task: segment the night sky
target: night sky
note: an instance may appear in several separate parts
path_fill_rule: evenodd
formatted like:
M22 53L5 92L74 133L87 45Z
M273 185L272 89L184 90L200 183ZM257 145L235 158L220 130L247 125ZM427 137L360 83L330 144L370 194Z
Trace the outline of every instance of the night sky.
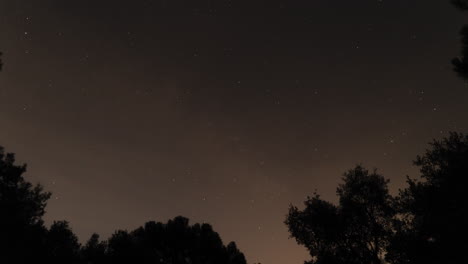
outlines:
M0 0L0 49L3 53L4 69L0 74L0 145L17 154L18 161L28 163L27 180L41 183L54 194L48 204L46 221L67 219L83 244L94 231L106 238L116 229L133 229L150 220L165 221L178 215L189 217L192 222L211 223L225 243L234 240L250 262L272 264L301 263L308 258L305 250L290 239L284 221L290 204L299 205L316 190L326 199L335 201L335 188L344 172L359 163L371 169L376 168L390 180L393 193L404 185L406 175L419 176L411 161L425 149L429 140L447 135L448 131L467 131L468 88L452 71L450 60L460 53L459 32L468 17L450 5L449 0L315 0L281 1L205 0L201 1L161 0L79 0Z

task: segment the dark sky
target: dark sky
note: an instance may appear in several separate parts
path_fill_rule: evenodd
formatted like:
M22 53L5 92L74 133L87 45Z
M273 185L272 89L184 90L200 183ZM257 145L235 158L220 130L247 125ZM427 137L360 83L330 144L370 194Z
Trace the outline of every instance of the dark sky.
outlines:
M0 0L0 48L5 66L0 76L0 144L18 154L19 161L28 163L27 179L41 183L53 193L46 215L47 221L67 219L83 243L95 231L107 238L115 229L132 229L149 220L164 221L178 215L189 217L191 222L210 222L226 242L235 240L251 264L258 261L269 264L303 263L307 253L290 238L283 223L290 203L298 205L316 190L326 199L334 200L336 186L343 172L360 163L369 168L376 168L390 179L393 192L404 185L405 175L418 176L411 161L424 150L428 141L447 135L447 131L467 131L468 89L452 72L450 61L459 51L459 30L466 21L465 15L452 7L448 0L336 0L262 1L210 0L196 1L142 0L126 1Z

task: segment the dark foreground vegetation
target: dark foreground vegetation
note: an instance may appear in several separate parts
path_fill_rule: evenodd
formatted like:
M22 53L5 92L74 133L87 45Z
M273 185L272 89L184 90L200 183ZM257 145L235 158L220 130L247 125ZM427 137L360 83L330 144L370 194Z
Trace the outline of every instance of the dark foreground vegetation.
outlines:
M420 168L421 179L407 179L407 187L401 190L397 196L389 195L388 181L376 171L368 171L360 165L344 174L342 183L337 187L338 205L325 201L317 194L308 198L303 209L291 206L286 221L292 237L307 248L312 258L308 264L347 264L414 263L419 264L468 263L468 243L466 239L468 235L468 206L466 200L468 177L468 136L452 132L449 137L432 143L430 148L413 163ZM178 217L165 223L149 222L130 232L118 229L109 239L101 241L96 233L85 243L81 245L66 221L57 221L47 228L42 219L50 193L44 191L40 185L33 185L24 179L25 165L16 165L14 155L0 148L0 263L160 263L183 264L245 264L246 260L233 241L226 246L209 224L189 225L188 218Z
M452 132L449 137L432 143L430 148L424 155L418 156L414 164L420 168L421 179L407 179L407 186L395 197L389 194L387 180L375 171L369 171L359 166L344 174L343 183L339 185L336 192L339 198L338 205L322 200L317 193L305 201L305 209L301 210L291 205L286 221L291 234L299 243L307 248L312 258L308 263L313 264L369 264L392 263L396 264L411 263L419 264L468 263L468 238L468 205L466 201L468 188L468 136Z
M309 251L311 258L306 264L459 264L468 263L468 158L468 135L452 132L447 138L432 141L429 149L413 162L420 170L420 177L416 179L407 178L407 186L394 197L389 193L387 180L375 170L370 171L359 165L344 174L343 181L337 188L338 204L323 200L317 193L305 200L303 210L291 205L285 222L292 236ZM190 225L188 218L178 217L165 223L149 222L132 231L117 230L109 239L102 240L94 233L84 245L80 243L66 221L57 221L47 228L42 219L50 194L39 185L33 185L22 178L27 166L15 164L14 154L8 153L0 145L0 263L157 263L180 264L245 264L246 260L233 241L226 246L209 224ZM461 31L463 45L461 55L453 60L454 70L462 79L468 80L468 26ZM468 0L451 0L461 10L468 11Z
M407 179L407 186L395 196L390 195L387 180L375 170L369 171L360 165L344 174L342 183L337 187L338 205L324 200L316 193L304 202L305 208L301 209L291 205L285 222L292 236L310 252L311 259L307 264L379 264L383 263L402 264L417 264L468 263L468 194L468 135L452 132L448 138L433 141L426 153L417 157L414 163L420 170L420 179ZM468 27L466 24L460 32L462 46L460 55L452 60L453 69L462 80L468 81ZM468 0L451 0L452 4L463 12L468 11Z
M25 165L16 165L14 155L5 153L2 147L0 148L0 263L130 263L219 264L246 264L244 256L237 248L236 244L232 242L225 246L220 237L209 224L201 224L189 225L189 219L182 217L177 217L165 223L148 222L141 227L129 232L121 230L116 231L108 240L100 241L98 235L94 233L84 245L80 245L76 236L72 231L66 221L56 221L48 229L42 220L47 201L51 194L43 191L40 185L34 186L25 180L22 176L26 169Z

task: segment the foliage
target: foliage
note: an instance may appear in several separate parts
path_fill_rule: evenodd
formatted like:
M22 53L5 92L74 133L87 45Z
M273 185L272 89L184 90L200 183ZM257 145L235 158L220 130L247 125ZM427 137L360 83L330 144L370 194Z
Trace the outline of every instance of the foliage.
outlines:
M177 217L165 223L149 222L131 232L121 230L117 231L106 241L100 243L98 234L93 234L84 246L80 245L76 236L66 221L55 221L49 228L45 227L42 218L44 214L47 201L51 194L43 191L42 186L29 183L23 178L23 174L26 170L26 165L15 165L15 154L6 154L1 146L0 148L0 257L8 263L28 263L32 262L49 263L97 263L149 263L196 264L246 264L245 257L238 249L234 241L224 246L220 237L209 224L201 224L189 225L189 219L182 217Z
M305 201L305 209L301 210L291 205L286 222L292 237L307 248L312 258L310 264L347 263L388 263L401 264L405 263L420 264L453 263L468 263L468 257L465 253L468 249L466 238L468 234L468 207L466 203L466 190L468 182L468 136L452 132L449 137L439 141L435 140L430 144L430 148L421 156L417 157L414 164L420 168L420 179L408 179L406 188L400 191L399 195L395 198L389 195L387 187L388 181L375 172L371 173L359 166L344 175L343 182L337 189L339 200L338 206L323 200L316 194Z
M460 32L462 48L461 49L461 55L458 57L452 60L453 69L461 79L468 80L468 26L464 26ZM451 0L452 4L459 9L463 11L468 11L468 0Z
M401 191L398 203L399 211L401 218L398 232L390 249L389 257L396 263L468 263L468 258L464 253L468 248L468 244L465 239L468 234L468 207L466 203L466 188L468 181L468 136L457 133L451 133L449 137L439 141L433 141L429 150L423 155L416 158L415 165L420 166L421 180L408 179L408 187Z
M305 209L301 211L297 207L291 206L286 222L293 237L308 249L312 259L309 263L317 264L338 263L381 263L388 240L391 234L392 223L391 219L394 215L394 211L391 205L392 200L387 187L388 181L374 171L372 173L360 166L353 169L344 174L343 181L336 190L339 197L339 204L335 205L323 200L316 194L305 202Z
M33 255L41 255L44 244L44 237L47 232L43 224L42 217L44 215L46 203L50 196L50 193L44 192L41 185L34 185L24 180L23 175L26 170L26 165L16 165L14 154L4 152L4 150L0 145L0 206L1 210L0 225L0 255L7 259L24 259Z
M237 248L235 243L231 242L227 247L223 245L222 240L209 224L196 224L190 227L188 219L180 216L166 222L167 224L151 222L146 223L143 227L138 228L130 232L120 230L114 233L108 241L107 253L110 263L167 263L182 264L186 263L199 264L215 264L219 263L234 264L246 264L243 254Z

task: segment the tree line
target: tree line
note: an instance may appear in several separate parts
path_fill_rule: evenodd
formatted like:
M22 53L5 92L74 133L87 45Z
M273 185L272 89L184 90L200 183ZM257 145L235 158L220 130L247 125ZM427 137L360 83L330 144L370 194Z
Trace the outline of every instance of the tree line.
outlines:
M285 222L291 234L299 244L305 246L311 255L311 259L307 264L374 264L391 263L396 264L411 263L415 264L468 263L468 226L467 184L468 180L468 136L458 133L451 133L449 137L431 143L430 148L422 155L417 157L414 164L420 168L420 179L407 178L407 187L401 190L398 195L393 196L389 193L387 180L375 170L370 171L359 165L344 174L342 182L337 188L338 203L334 204L324 200L316 193L304 202L304 210L291 205Z
M419 179L407 178L407 186L394 196L390 194L388 186L389 181L375 170L370 171L359 165L345 173L336 190L338 198L337 204L323 200L317 192L306 199L303 210L295 206L290 207L285 222L293 238L307 249L312 258L305 264L405 264L468 263L468 226L468 206L466 197L468 180L468 136L460 133L450 133L449 137L433 141L427 151L415 159L414 163L421 170ZM179 216L165 223L151 221L132 231L118 230L105 240L100 240L96 233L82 246L66 221L55 221L47 228L42 219L50 194L39 184L34 185L23 178L27 165L16 165L14 154L5 152L0 146L0 254L2 263L147 263L193 264L246 264L245 258L234 242L224 245L220 237L209 224L189 224L189 219Z
M291 205L285 221L291 236L308 250L311 258L306 264L417 264L468 263L468 206L467 202L468 180L468 135L452 132L448 137L433 141L426 152L415 158L414 165L419 167L420 175L417 179L407 178L407 186L396 195L391 195L388 187L389 181L376 170L370 171L360 165L346 172L336 190L339 201L335 204L324 200L316 193L306 199L303 209ZM14 153L7 153L0 147L0 263L85 263L89 264L128 263L213 264L245 264L246 260L233 241L225 246L220 237L209 224L190 224L187 218L179 216L165 223L151 221L132 231L118 230L107 239L101 241L96 233L82 246L66 221L54 221L50 227L46 227L42 218L50 195L40 184L34 185L24 179L23 175L26 171L26 165L16 165ZM461 30L462 49L461 55L453 60L454 71L464 80L468 80L468 25ZM468 11L468 0L451 0L461 11ZM0 71L3 63L0 57Z
M165 223L151 221L132 231L118 230L108 240L99 241L99 235L93 234L85 244L81 245L66 221L55 221L48 229L44 224L43 217L47 201L52 194L44 191L41 185L33 185L24 179L23 174L26 170L26 165L16 165L14 153L6 153L0 146L0 253L1 263L97 263L150 263L197 264L246 264L245 256L239 250L234 242L224 245L220 237L209 224L198 224L190 225L187 218L179 216Z

